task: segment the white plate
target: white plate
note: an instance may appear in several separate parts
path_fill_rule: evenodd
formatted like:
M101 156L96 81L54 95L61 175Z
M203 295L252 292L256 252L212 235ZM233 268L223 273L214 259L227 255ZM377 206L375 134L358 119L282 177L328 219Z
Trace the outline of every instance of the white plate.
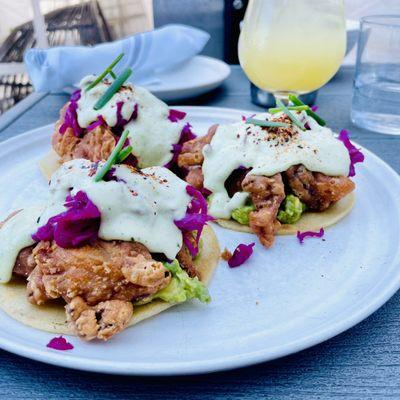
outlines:
M0 312L0 348L31 358L64 367L117 374L162 375L199 373L240 367L284 356L319 343L355 325L376 310L396 292L400 285L399 229L400 225L400 178L390 167L365 149L366 162L357 168L357 202L351 214L335 226L326 230L325 241L310 238L301 246L295 237L278 237L273 248L267 251L257 243L253 257L243 266L230 270L224 261L220 263L210 287L213 300L209 306L193 302L175 307L120 334L107 343L83 343L75 337L68 337L75 347L72 351L63 352L47 349L46 345L52 335L26 327ZM0 185L2 192L0 203L0 217L5 217L10 210L22 207L42 198L48 188L39 172L35 162L49 150L49 137L53 126L44 126L0 144ZM201 107L179 107L187 113L197 132L204 133L210 124L237 121L243 114L248 115L253 112ZM221 246L233 250L238 243L257 241L254 236L216 228Z
M150 80L142 82L136 82L133 76L133 82L149 90L157 97L166 102L174 102L202 95L218 87L229 77L231 70L228 64L218 59L206 56L196 56L184 63L171 69L162 71L152 76ZM63 90L69 94L76 90L78 83L73 87L67 87Z
M155 83L142 85L163 101L177 101L188 98L195 97L208 92L218 87L227 79L230 74L230 68L228 64L218 59L206 56L196 56L185 63L170 70L158 73L155 77Z

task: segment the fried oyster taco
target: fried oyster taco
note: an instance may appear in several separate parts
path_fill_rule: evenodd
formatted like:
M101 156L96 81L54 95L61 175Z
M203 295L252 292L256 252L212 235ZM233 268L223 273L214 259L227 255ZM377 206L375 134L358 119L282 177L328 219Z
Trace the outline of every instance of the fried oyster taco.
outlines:
M347 176L354 175L354 162L359 162L363 156L350 142L345 131L342 131L338 140L330 129L325 126L325 122L307 106L301 105L287 107L280 102L280 107L233 124L219 125L212 126L206 135L185 143L178 157L178 165L187 170L186 181L208 196L209 212L223 227L257 234L261 243L267 248L273 245L275 234L295 234L299 231L311 231L332 225L344 217L353 207L355 183Z
M199 192L164 167L154 167L138 170L126 165L115 165L110 169L107 163L76 159L64 163L51 177L49 201L42 205L24 209L11 214L1 226L0 267L0 307L13 318L27 325L54 333L75 334L85 340L100 339L107 340L128 326L150 317L176 304L195 298L207 304L210 300L206 286L219 259L219 248L213 230L205 224L210 218L207 214L207 203Z
M126 151L124 163L141 168L153 166L165 166L171 169L174 164L176 151L186 141L195 137L191 130L190 124L182 122L186 114L180 111L171 109L146 89L132 84L127 80L132 72L128 67L118 76L112 73L112 69L122 56L120 56L99 76L92 75L84 77L79 84L79 89L72 94L68 103L62 108L52 136L52 151L39 163L43 174L48 178L62 163L72 159L81 158L96 161L106 160L116 145L122 132L127 128L130 133L125 144Z

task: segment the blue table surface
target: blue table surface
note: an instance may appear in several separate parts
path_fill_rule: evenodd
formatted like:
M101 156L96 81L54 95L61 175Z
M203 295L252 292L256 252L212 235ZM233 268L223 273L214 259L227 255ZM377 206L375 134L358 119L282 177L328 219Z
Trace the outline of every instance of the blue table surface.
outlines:
M192 399L338 399L400 398L400 294L396 293L383 307L357 326L326 342L291 356L275 361L237 370L198 376L158 378L130 377L93 374L50 366L20 357L0 350L0 398L61 399L122 399L126 398L163 399L185 398ZM353 68L342 68L333 80L320 90L317 101L319 112L335 130L345 128L351 131L353 139L374 152L399 172L400 168L400 137L380 135L354 127L350 120ZM222 87L204 96L181 103L188 105L201 105L259 110L250 102L248 82L240 68L233 65L231 76ZM16 118L0 132L0 141L39 126L54 122L57 118L59 109L68 97L63 94L52 94L44 97Z

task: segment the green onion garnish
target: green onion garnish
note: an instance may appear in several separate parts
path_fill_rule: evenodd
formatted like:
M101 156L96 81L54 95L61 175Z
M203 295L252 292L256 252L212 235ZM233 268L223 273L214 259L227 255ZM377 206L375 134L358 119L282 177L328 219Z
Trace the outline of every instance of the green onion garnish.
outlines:
M104 79L109 72L114 79L116 78L116 77L112 70L117 63L121 60L124 55L124 53L120 53L117 57L94 81L85 88L85 91L88 91L94 87Z
M311 116L314 120L316 120L319 125L324 126L326 125L326 122L314 112L312 111L310 107L308 107L308 109L304 111L306 111L307 115ZM298 97L293 94L289 94L288 99L296 106L300 106L305 105Z
M106 162L102 167L100 170L98 170L94 178L94 182L98 182L103 179L107 172L111 169L112 165L116 163L120 155L120 153L129 133L129 130L125 130L122 134L120 138L112 152Z
M117 157L116 163L119 164L123 162L131 153L133 149L133 147L129 145L130 146L128 146L121 150Z
M310 109L309 106L305 105L301 105L303 106L287 106L287 109L297 111L306 111ZM268 111L271 115L272 114L278 113L282 111L282 109L278 107L274 108L269 108Z
M102 108L113 96L120 88L129 77L132 73L132 70L129 68L127 68L116 78L112 84L95 104L93 108L95 109L93 110L98 110Z
M115 79L117 78L117 76L111 69L110 72L109 72L112 78Z
M279 99L277 97L276 102L277 106L282 109L282 110L291 120L296 126L303 130L305 130L305 127L303 123L290 111L288 109L284 103Z
M260 120L252 118L248 118L247 120L246 118L246 123L255 125L263 127L284 127L286 128L290 126L290 125L285 123L272 121L268 121Z

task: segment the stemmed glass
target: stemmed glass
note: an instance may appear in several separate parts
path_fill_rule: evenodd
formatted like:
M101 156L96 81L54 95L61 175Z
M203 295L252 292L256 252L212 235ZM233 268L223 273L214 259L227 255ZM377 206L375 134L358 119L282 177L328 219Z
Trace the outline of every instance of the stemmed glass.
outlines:
M275 98L286 100L289 93L299 95L308 93L316 90L325 84L332 78L339 68L345 53L346 45L346 32L343 0L250 0L247 8L238 46L240 63L248 78L259 88L274 94Z

